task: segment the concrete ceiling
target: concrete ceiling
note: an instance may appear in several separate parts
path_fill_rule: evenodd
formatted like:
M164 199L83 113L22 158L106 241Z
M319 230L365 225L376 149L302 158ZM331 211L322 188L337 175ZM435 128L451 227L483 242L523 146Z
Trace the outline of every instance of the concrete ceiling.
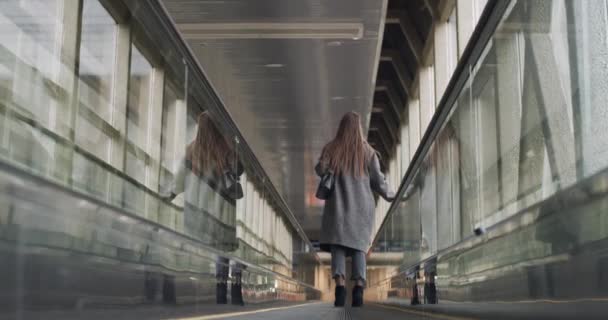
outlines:
M440 4L433 1L337 0L163 0L164 5L199 61L229 112L266 171L311 240L318 240L322 203L313 196L318 180L312 170L322 148L332 137L344 112L353 110L362 114L366 131L370 126L369 141L387 157L396 143L404 107L414 83L414 75L424 50L432 22L432 7Z

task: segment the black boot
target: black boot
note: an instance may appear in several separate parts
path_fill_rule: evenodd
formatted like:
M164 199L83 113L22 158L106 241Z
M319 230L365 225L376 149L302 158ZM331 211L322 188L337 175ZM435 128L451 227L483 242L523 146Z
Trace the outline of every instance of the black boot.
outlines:
M163 298L163 302L169 304L176 304L176 293L174 277L166 275L164 276L163 285L163 293L162 291Z
M231 301L233 305L245 306L244 305L244 303L242 293L242 288L241 284L232 284L231 289Z
M356 286L353 288L352 297L352 307L359 307L363 306L363 292L364 290L362 286Z
M227 304L227 284L225 283L218 283L216 286L216 303L219 304Z
M240 305L243 306L245 305L243 297L243 293L242 284L239 284L238 297Z
M346 290L345 286L336 286L335 291L335 299L334 306L338 307L342 307L345 305L346 297Z

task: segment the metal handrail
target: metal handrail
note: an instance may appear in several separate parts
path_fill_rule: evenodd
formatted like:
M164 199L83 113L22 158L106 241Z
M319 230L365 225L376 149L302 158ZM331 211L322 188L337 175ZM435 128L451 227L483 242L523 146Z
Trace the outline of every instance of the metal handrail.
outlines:
M307 283L285 275L263 266L256 265L244 260L239 257L226 253L209 246L200 240L159 223L148 219L126 209L106 202L100 199L85 193L80 192L65 185L59 184L54 181L26 170L25 168L17 167L5 161L0 161L0 172L5 172L14 177L33 182L36 186L47 187L72 197L84 200L100 208L106 209L114 213L128 217L138 222L146 225L155 230L162 230L162 232L172 235L197 244L197 247L203 249L209 253L228 258L231 260L247 266L248 269L255 270L269 274L289 282L295 283L301 286L316 290L318 289Z

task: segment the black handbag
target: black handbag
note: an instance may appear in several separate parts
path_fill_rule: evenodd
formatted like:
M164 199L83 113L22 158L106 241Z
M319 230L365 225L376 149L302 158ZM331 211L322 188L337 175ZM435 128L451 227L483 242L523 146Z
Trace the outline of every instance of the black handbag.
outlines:
M316 196L318 199L325 200L329 199L332 193L334 186L335 181L335 177L332 171L328 170L322 177L316 192Z
M238 175L230 171L226 171L223 176L223 187L224 191L230 198L235 200L243 198L244 194L243 193L243 189L239 181L240 180Z

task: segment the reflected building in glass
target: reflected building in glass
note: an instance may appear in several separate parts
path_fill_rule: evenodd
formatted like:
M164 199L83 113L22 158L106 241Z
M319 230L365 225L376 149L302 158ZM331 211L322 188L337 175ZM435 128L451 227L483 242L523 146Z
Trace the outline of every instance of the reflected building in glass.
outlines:
M3 266L2 307L21 315L37 305L75 305L85 308L104 303L129 305L152 302L175 304L201 304L257 302L281 300L303 301L319 295L312 278L305 281L299 268L317 268L314 257L307 266L295 260L302 254L314 256L308 240L281 206L281 200L270 192L265 174L239 142L240 136L224 119L221 106L206 80L199 74L179 39L154 12L162 8L156 1L138 12L132 10L139 2L94 0L10 1L0 2L0 156L2 160L2 212L0 216ZM211 126L215 132L214 143L228 149L232 158L225 166L237 167L242 194L237 199L226 190L223 171L215 168L211 178L193 169L193 162L213 159L214 150L198 149L195 159L189 156L189 146L201 144L196 135ZM181 191L172 197L166 195L177 182ZM201 114L210 115L205 128L200 128ZM185 169L189 178L178 176ZM216 284L224 284L223 293Z
M378 254L400 253L392 275L377 280L376 287L380 301L435 304L439 300L458 302L510 302L512 307L522 300L539 303L548 300L574 304L573 299L593 299L605 296L603 271L596 269L604 265L603 249L607 240L606 217L603 212L607 162L603 160L605 135L605 107L601 101L605 95L601 89L606 69L599 68L606 45L595 37L608 32L598 16L607 9L605 1L506 1L493 3L486 8L487 29L476 34L478 43L470 43L462 55L458 53L459 68L451 80L449 91L437 105L423 104L425 92L420 84L420 98L409 103L410 119L404 129L410 137L418 135L418 128L431 121L419 153L410 157L412 164L399 174L404 176L400 202L391 206L375 241ZM434 119L412 118L412 110L436 107ZM401 140L400 148L412 147L411 140ZM437 60L439 54L435 51L435 67L444 62ZM387 207L377 209L382 218Z
M517 310L528 319L570 317L575 309L589 318L605 314L608 291L608 129L608 25L608 0L539 0L407 0L245 0L223 1L153 0L0 0L0 319L44 319L52 309L65 318L113 318L123 310L145 317L181 318L235 311L220 305L231 304L247 311L314 301L334 301L329 254L318 252L322 201L312 197L318 182L312 168L336 122L346 110L362 113L367 142L378 151L388 183L399 195L393 204L376 198L374 234L368 256L366 300L385 307L487 318Z

